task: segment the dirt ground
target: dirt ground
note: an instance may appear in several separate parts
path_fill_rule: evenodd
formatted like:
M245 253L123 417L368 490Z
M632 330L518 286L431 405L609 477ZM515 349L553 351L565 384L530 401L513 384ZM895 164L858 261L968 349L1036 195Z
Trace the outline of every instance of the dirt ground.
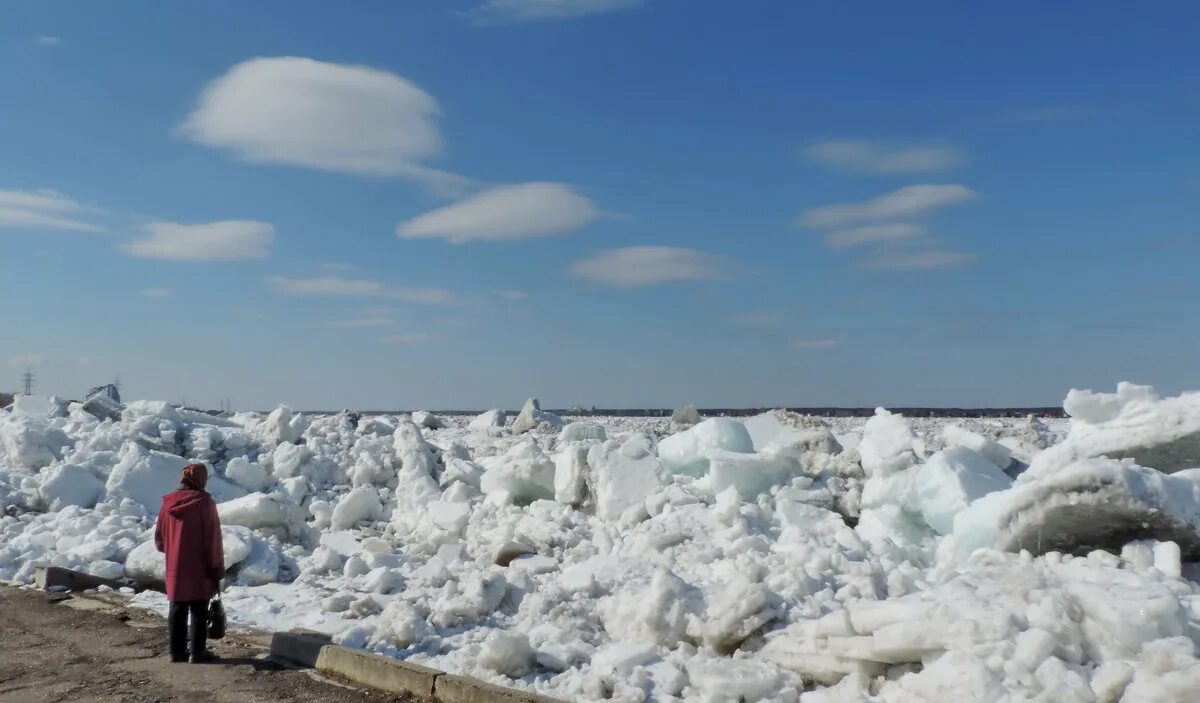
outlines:
M200 703L264 703L277 701L369 703L412 703L413 699L355 689L315 677L311 672L286 669L262 658L266 654L262 646L228 637L220 642L211 642L209 647L223 659L208 665L172 664L167 657L165 621L150 613L111 607L100 610L83 610L58 601L64 597L37 591L0 587L0 703L39 703L56 701L146 703L181 701ZM76 597L74 605L94 606L94 602Z

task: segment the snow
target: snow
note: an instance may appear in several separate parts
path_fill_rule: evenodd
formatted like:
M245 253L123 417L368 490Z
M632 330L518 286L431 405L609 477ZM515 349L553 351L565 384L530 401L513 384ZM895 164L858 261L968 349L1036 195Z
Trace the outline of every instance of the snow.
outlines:
M115 420L93 416L76 403L61 411L0 413L0 580L28 584L37 565L59 565L114 579L161 581L164 563L153 544L154 513L186 462L205 461L222 523L228 579L224 599L232 627L317 629L343 644L565 700L826 702L1190 700L1200 681L1200 469L1200 453L1188 449L1194 394L1162 399L1142 387L1122 386L1116 395L1071 393L1071 423L1033 418L907 418L882 410L871 418L811 417L776 410L742 420L715 418L688 427L665 418L564 418L508 427L500 410L471 417L302 415L285 408L220 418L158 402L132 401ZM162 596L147 590L133 602L163 613Z

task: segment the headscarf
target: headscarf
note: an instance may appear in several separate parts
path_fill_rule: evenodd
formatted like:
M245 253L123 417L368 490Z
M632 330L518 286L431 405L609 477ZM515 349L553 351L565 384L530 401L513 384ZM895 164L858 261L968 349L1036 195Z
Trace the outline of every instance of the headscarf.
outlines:
M207 482L207 469L205 465L200 463L186 465L182 471L181 478L181 482L184 487L191 488L197 490L204 490Z

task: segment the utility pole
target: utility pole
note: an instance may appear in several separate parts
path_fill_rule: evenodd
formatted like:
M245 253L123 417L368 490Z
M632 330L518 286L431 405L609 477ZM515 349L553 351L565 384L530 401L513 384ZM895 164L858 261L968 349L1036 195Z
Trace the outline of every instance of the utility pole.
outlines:
M119 394L120 390L121 392L122 384L119 373L115 377L113 383L114 386L117 390Z
M32 391L35 377L31 369L28 368L23 375L22 379L24 386L24 395L28 396L32 395Z

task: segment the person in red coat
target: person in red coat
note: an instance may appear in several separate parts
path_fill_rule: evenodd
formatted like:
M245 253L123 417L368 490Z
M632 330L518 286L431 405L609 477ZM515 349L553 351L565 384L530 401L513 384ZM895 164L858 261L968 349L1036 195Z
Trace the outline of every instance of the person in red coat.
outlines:
M155 546L165 554L166 567L165 578L167 595L169 602L168 628L171 661L178 662L188 661L188 622L190 614L190 662L197 663L212 661L215 657L206 648L208 603L225 574L221 528L215 502L206 491L207 469L204 464L190 464L182 470L180 489L164 496L157 520L155 532Z

